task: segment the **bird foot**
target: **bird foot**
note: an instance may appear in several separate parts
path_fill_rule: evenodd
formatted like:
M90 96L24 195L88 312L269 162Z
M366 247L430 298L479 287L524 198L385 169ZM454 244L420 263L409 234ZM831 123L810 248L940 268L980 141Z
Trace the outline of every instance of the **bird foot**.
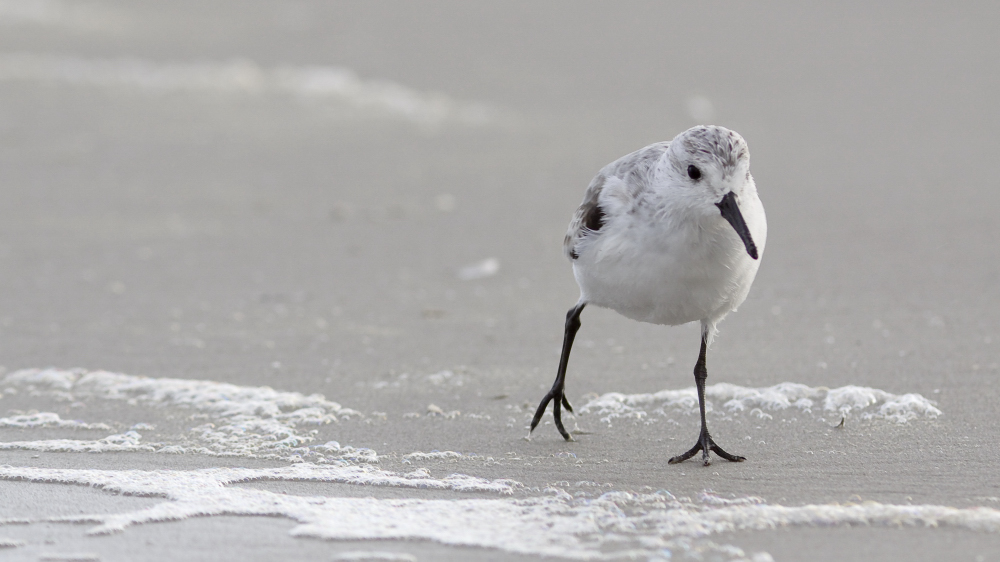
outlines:
M742 462L746 460L745 457L730 454L717 445L706 430L704 428L697 442L691 449L684 453L668 460L668 464L677 464L685 461L694 456L697 452L701 451L703 459L704 466L710 466L709 451L715 452L719 457L732 462Z
M538 424L550 401L554 401L553 408L553 415L555 424L558 431L566 441L575 441L568 431L564 427L561 417L561 408L565 407L568 412L573 413L573 409L565 395L561 387L554 386L543 398L540 403L532 420L529 431L529 436Z

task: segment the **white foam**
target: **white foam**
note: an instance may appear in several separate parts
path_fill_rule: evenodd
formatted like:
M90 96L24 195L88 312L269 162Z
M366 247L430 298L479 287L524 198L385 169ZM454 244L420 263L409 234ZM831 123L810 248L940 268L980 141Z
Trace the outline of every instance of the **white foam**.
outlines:
M426 470L414 476L392 474L369 467L341 467L301 464L286 468L264 469L219 468L187 471L84 470L0 466L0 479L36 482L60 482L94 487L111 493L167 498L164 502L139 510L113 514L84 514L49 518L44 520L96 524L88 534L118 533L133 525L217 515L279 516L297 521L291 535L336 540L431 540L442 544L501 549L513 553L581 559L663 556L664 550L687 551L710 548L734 558L747 558L739 549L698 541L721 533L775 529L780 527L850 525L896 527L903 526L926 527L947 526L979 532L1000 532L1000 511L983 507L964 509L932 505L893 505L877 503L808 505L796 507L765 504L759 497L728 499L708 494L695 498L676 497L665 491L649 494L610 492L595 498L575 497L561 490L545 496L516 499L381 499L286 495L229 485L252 480L300 481L304 480L464 489L460 483L426 477ZM510 492L512 483L461 477L475 483L471 489Z
M93 453L116 452L174 452L172 451L164 451L162 444L147 444L141 443L141 435L133 431L122 434L115 434L101 439L90 440L52 439L47 440L29 441L0 442L0 450L30 450L42 452L81 452Z
M39 413L25 414L0 418L0 427L27 428L52 427L78 429L86 429L109 430L112 428L105 423L87 423L75 420L63 420L57 413L47 412L37 412Z
M346 419L361 417L360 413L316 394L307 396L296 392L280 392L267 387L249 387L209 381L141 377L100 371L45 369L27 369L8 374L2 381L4 387L19 392L70 401L89 399L116 401L145 408L179 408L201 416L204 422L188 431L180 443L141 443L141 434L133 431L96 440L60 440L4 443L0 447L39 450L80 451L151 451L170 453L196 452L205 454L247 456L295 460L306 459L321 462L333 459L348 459L377 462L375 451L340 446L336 441L310 447L316 432L299 428L334 424Z
M428 453L420 452L415 452L403 455L402 460L405 463L411 462L415 460L459 460L466 457L461 453L453 451L433 451Z
M867 420L885 420L897 423L904 423L919 418L934 419L942 413L931 401L918 394L895 395L882 390L851 385L833 389L825 387L810 387L802 384L786 382L769 387L751 388L725 383L706 386L706 410L713 411L715 405L721 405L723 413L734 416L746 413L761 419L771 418L767 411L793 410L801 414L819 415L832 413L838 416L854 416ZM674 413L688 415L698 413L697 389L690 387L678 390L665 390L650 394L634 394L608 393L592 400L579 410L585 413L595 413L607 422L617 418L645 418L648 414L646 409L652 409L653 414L666 415Z
M464 454L459 452L451 451L435 451L428 452L413 452L402 456L401 459L404 464L409 464L416 461L478 461L490 464L495 462L495 457L479 455L475 453Z
M362 417L359 413L319 396L206 381L138 377L101 371L34 369L13 372L0 379L0 387L14 395L44 397L86 406L92 401L117 401L154 414L162 408L167 418L182 411L201 421L179 441L147 442L137 430L156 432L157 425L139 422L128 431L92 441L63 439L0 443L0 449L85 452L127 451L169 453L197 452L214 455L248 455L308 462L272 469L217 468L191 471L83 470L0 467L0 479L68 483L95 487L113 493L167 498L163 502L141 510L112 514L81 514L48 520L95 524L90 534L121 532L134 525L212 515L283 516L298 522L291 535L335 540L376 539L431 540L442 544L501 549L512 553L580 559L653 558L668 552L743 560L751 557L736 547L715 544L708 538L720 533L802 525L947 525L978 531L1000 531L1000 511L984 508L962 510L940 506L897 506L884 504L785 506L765 504L760 498L723 498L706 493L698 498L678 498L664 491L649 495L615 491L592 498L593 490L568 492L568 483L557 483L539 491L508 479L491 480L458 474L436 479L425 467L401 474L379 469L376 451L345 446L334 440L317 445L314 427ZM831 412L898 421L940 415L932 403L915 394L895 395L875 389L850 386L831 390L787 383L759 389L720 384L708 388L708 395L728 415L768 416L764 411ZM231 484L258 480L332 482L351 485L433 489L442 492L473 492L522 497L487 499L381 499L285 495ZM657 407L654 413L697 412L697 399L693 388L642 395L607 394L583 407L604 416L647 416L643 408ZM23 428L97 426L46 413L7 417L7 426ZM403 464L427 461L492 461L487 457L450 450L403 454ZM1 525L33 521L7 519ZM456 378L440 375L442 385ZM766 553L758 553L754 559L766 560Z
M101 59L27 53L0 54L0 81L36 81L105 88L123 88L152 93L210 94L259 96L273 94L289 96L309 104L340 105L351 109L352 115L385 116L432 128L453 125L474 127L487 126L506 126L517 119L487 104L459 101L441 93L420 91L391 81L362 79L349 68L330 66L280 66L265 68L250 60L183 62L166 63L137 58Z

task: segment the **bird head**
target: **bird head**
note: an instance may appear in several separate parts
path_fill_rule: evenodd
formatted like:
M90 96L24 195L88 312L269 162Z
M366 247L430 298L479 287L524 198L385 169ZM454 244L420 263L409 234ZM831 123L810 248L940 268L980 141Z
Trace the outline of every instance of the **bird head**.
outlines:
M668 151L669 173L672 178L672 184L678 186L692 206L701 209L708 215L720 216L729 223L744 244L747 252L752 259L759 259L758 250L746 224L739 205L741 200L753 195L756 190L749 168L749 152L746 141L737 133L719 126L697 126L681 133L671 141Z

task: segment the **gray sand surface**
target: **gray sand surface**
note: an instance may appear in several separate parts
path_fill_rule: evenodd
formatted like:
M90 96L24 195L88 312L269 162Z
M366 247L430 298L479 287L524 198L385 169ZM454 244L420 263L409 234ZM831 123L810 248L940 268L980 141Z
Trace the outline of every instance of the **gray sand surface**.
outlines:
M28 2L0 11L0 362L8 371L54 366L258 386L325 396L365 416L320 429L318 439L377 450L384 471L414 470L402 456L415 451L472 451L481 459L420 462L436 478L453 473L518 480L528 488L590 481L621 490L752 496L784 506L853 502L999 508L1000 249L998 155L1000 151L1000 9L989 3L952 9L908 3L827 7L562 3L487 6L483 3L162 2ZM932 398L943 415L899 425L880 420L803 420L756 424L750 416L711 423L720 445L749 459L743 464L665 464L693 443L698 423L692 415L673 425L577 417L568 424L588 432L567 444L547 421L526 441L526 421L554 377L565 312L579 295L560 246L566 225L592 175L607 162L654 141L666 140L707 118L745 136L770 229L762 267L747 302L724 322L708 358L709 380L759 388L787 381L830 388L853 384ZM525 560L505 552L404 541L331 542L288 535L295 522L281 518L220 516L141 525L109 536L86 536L84 523L1 524L0 535L26 544L0 550L5 561L92 554L103 560L328 560L350 551L406 552L420 560ZM399 113L279 92L158 89L131 83L13 75L1 57L16 54L66 59L224 65L243 59L263 69L325 65L495 109L484 123L418 121ZM568 393L575 406L606 392L639 393L692 386L698 339L696 326L669 328L635 323L606 310L587 309L570 364ZM792 527L769 531L744 531L710 538L779 560L1000 560L1000 535L958 528ZM142 453L58 453L0 450L0 465L113 470L288 466L277 460ZM0 480L0 519L137 509L152 501L77 487ZM0 417L37 409L126 429L161 415L122 403L68 403L22 392L0 396ZM299 495L445 498L486 496L298 482L255 482L245 487ZM63 438L98 439L108 431L0 428L0 442ZM496 275L462 281L458 269L490 257L501 265ZM188 419L155 418L159 432L182 431ZM430 405L464 414L451 419L427 414Z

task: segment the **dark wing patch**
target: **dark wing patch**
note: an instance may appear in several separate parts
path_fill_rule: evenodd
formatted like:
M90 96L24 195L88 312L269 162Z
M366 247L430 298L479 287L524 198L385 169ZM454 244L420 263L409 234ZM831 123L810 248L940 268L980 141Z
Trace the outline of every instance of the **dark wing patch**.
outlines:
M590 231L595 232L599 231L604 225L605 214L599 204L594 203L592 206L580 208L583 213L581 219L581 223L583 227ZM575 260L579 257L574 244L569 250L570 257Z
M599 204L597 204L588 209L583 218L583 223L586 228L592 231L598 231L604 226L604 213Z
M607 210L600 207L598 201L609 177L616 178L615 188L622 192L615 194L616 199L624 199L629 201L628 205L634 205L644 191L648 190L650 183L657 173L657 168L670 142L659 142L622 157L606 166L594 177L585 193L583 202L573 216L564 240L564 254L572 260L579 258L576 247L588 232L598 232L622 210L611 207L609 218Z
M579 257L576 251L576 246L584 230L597 231L601 229L604 224L605 214L598 204L599 195L607 178L602 174L598 174L591 182L585 194L584 200L573 216L564 240L564 252L569 258L574 260Z

